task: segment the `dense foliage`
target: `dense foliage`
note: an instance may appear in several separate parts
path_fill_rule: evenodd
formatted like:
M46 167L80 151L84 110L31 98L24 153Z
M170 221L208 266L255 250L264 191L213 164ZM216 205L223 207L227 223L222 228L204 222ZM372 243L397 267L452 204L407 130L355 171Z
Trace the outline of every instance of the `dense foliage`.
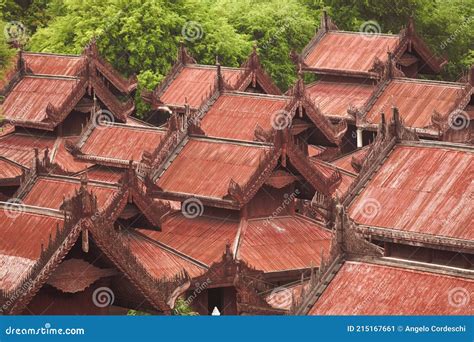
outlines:
M296 70L288 55L292 49L299 51L308 43L319 23L321 10L326 9L341 29L358 30L366 20L375 20L384 32L398 32L410 15L414 16L418 30L436 53L447 56L450 61L443 77L454 81L474 60L474 0L238 0L80 0L0 0L4 21L21 21L31 33L31 38L25 48L35 51L66 53L80 53L87 42L93 37L97 38L101 51L123 74L137 73L141 87L152 88L165 76L175 58L178 41L183 40L200 63L214 63L216 55L223 65L238 66L251 51L251 47L256 41L266 68L281 88L286 89L294 80ZM4 40L0 40L0 68L4 66L6 58L10 52L6 47Z

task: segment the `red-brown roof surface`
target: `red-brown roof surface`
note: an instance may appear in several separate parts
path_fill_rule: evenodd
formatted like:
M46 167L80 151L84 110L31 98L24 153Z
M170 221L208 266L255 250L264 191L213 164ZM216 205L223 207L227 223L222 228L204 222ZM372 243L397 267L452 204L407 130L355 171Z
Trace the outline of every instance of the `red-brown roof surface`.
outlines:
M396 267L379 265L357 262L346 262L309 312L310 315L470 315L474 314L474 306L468 301L467 305L457 306L450 304L450 296L456 291L464 291L471 296L474 292L474 279L469 279ZM456 304L458 300L451 296L451 302Z
M318 267L320 265L322 253L327 256L331 242L331 233L314 222L302 217L299 216L295 217L272 217L268 219L249 220L242 236L240 246L238 250L238 258L246 262L250 266L265 272L272 272L308 268L312 266Z
M84 58L83 56L65 55L58 55L38 53L28 53L24 52L22 55L28 69L30 69L33 74L52 75L61 76L76 76L83 63Z
M81 174L86 174L88 179L97 181L113 183L117 183L123 175L123 169L116 169L108 167L104 167L97 165L92 167L81 173Z
M366 120L370 123L378 124L380 121L380 114L382 111L386 113L394 106L398 108L405 125L409 127L424 128L432 125L431 121L431 117L435 110L443 115L448 115L454 110L461 99L460 96L465 85L457 83L438 82L408 79L394 79L390 83L384 90L369 110L366 116Z
M347 118L352 118L346 111L352 106L361 108L370 97L374 90L375 86L370 84L349 83L319 81L306 86L306 92L313 101L325 115Z
M342 170L335 166L330 164L313 158L311 161L314 167L326 177L330 177L334 172L339 171L341 176L341 181L334 194L340 197L345 194L354 181L356 177L355 175L346 173L340 171Z
M275 114L284 109L289 99L281 96L277 96L243 93L227 93L220 96L205 115L201 122L201 127L208 136L240 140L255 141L254 131L258 125L267 131L272 129L272 119Z
M21 176L22 172L22 168L17 164L7 159L0 158L0 180L3 179L9 179Z
M304 61L307 66L312 69L333 70L352 72L362 72L366 73L372 68L375 57L377 57L382 61L387 60L387 51L393 51L399 42L399 36L382 34L376 35L366 35L354 32L332 31L325 34L320 41L315 44L304 57Z
M185 217L180 213L172 216L164 222L161 232L142 229L139 232L176 250L209 266L214 262L220 261L225 250L226 242L232 244L237 233L239 222L233 220L222 218L215 218L206 216L202 216L191 219Z
M232 179L243 187L259 166L259 161L263 159L265 151L268 151L271 147L254 144L248 144L225 142L216 140L191 138L165 172L157 181L157 185L165 191L179 193L195 194L195 195L218 198L223 198L228 192L229 182Z
M43 153L47 148L51 151L55 143L55 138L50 136L42 135L37 135L37 136L18 133L15 133L0 137L0 155L27 167L30 167L34 157L34 148L38 148L41 158Z
M78 159L73 156L66 148L65 144L68 139L59 137L56 142L54 148L52 152L52 162L56 163L63 170L69 173L76 173L86 169L91 166L91 164Z
M78 190L80 186L80 180L62 177L48 178L41 177L35 182L33 186L23 199L23 202L28 205L55 209L59 209L63 203L64 198L68 198L73 196L76 190ZM96 196L99 209L103 209L103 207L109 198L113 196L117 189L115 188L95 183L89 183L87 186L88 191L92 192L92 194Z
M153 152L160 142L166 131L160 129L134 126L120 125L116 124L108 127L101 127L95 128L81 147L81 152L86 155L98 157L102 157L114 159L140 161L144 151Z
M211 95L215 88L217 72L217 67L204 65L186 65L164 91L159 97L162 102L167 105L180 106L184 106L186 97L190 107L195 108L200 107L207 98ZM224 80L232 87L236 85L239 78L245 71L245 69L221 67Z
M368 148L370 145L365 146L367 147L360 148L339 158L330 162L332 164L339 168L358 175L358 171L352 166L352 157L361 158L368 153Z
M71 78L56 78L46 77L26 76L19 81L6 98L2 106L3 115L6 119L27 121L32 122L40 122L46 119L46 106L50 103L56 107L58 107L64 102L74 89L78 80Z
M169 279L180 274L184 270L188 273L190 277L195 277L204 273L206 269L203 267L197 265L188 259L173 253L156 243L156 241L148 236L149 234L141 234L145 231L143 229L141 233L133 233L127 234L129 243L129 246L134 254L150 275L158 279L168 278Z
M396 146L387 159L349 208L349 212L352 219L359 224L411 232L470 240L474 240L474 215L472 195L474 191L474 151L458 150L445 147L436 147L419 145L415 146L403 146ZM374 213L371 209L376 209Z

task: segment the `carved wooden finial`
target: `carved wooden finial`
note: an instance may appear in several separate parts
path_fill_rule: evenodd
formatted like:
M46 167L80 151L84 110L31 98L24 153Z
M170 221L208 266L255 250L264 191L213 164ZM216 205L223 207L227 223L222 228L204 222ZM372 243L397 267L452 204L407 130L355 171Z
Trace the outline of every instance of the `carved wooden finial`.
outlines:
M474 64L472 65L471 66L469 71L468 80L469 84L474 87Z
M196 61L188 52L185 46L184 41L180 41L179 47L178 50L177 61L182 64L184 65L189 64L194 64L197 62Z
M323 10L322 14L321 25L321 29L326 32L329 30L328 19L327 11L325 10Z
M413 16L411 15L408 20L407 28L406 30L406 34L407 36L411 37L415 35L415 25Z
M224 80L223 77L220 63L218 62L217 55L216 57L217 75L217 87L219 91L223 91L225 88Z

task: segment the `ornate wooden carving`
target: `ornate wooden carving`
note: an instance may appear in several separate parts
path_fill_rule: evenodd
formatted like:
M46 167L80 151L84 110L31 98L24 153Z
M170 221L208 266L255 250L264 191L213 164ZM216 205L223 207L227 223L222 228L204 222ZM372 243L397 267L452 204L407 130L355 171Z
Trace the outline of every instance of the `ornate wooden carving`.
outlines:
M274 130L265 131L259 124L257 124L254 132L255 140L256 141L265 142L269 142L273 141L274 137Z

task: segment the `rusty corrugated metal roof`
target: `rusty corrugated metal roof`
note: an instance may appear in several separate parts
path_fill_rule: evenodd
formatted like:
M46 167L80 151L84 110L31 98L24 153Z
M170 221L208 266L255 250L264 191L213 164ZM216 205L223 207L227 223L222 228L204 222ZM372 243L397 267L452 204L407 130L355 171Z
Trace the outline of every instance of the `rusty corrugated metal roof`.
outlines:
M339 168L358 175L358 171L352 166L352 159L353 157L358 158L363 158L366 153L368 153L368 149L371 145L366 145L366 146L353 151L350 153L346 154L339 158L332 161L331 160L331 164L332 164Z
M211 95L215 87L217 71L217 67L208 65L186 65L160 96L160 100L167 105L180 106L184 106L186 97L190 107L195 108L200 107L207 98ZM245 71L245 69L221 67L224 80L231 86L235 86L239 78Z
M81 152L86 155L100 157L129 161L127 160L140 161L143 153L146 151L151 153L156 149L165 133L165 130L154 128L115 124L105 127L100 126L94 129L81 147Z
M206 268L199 266L187 259L177 254L175 254L159 245L151 236L153 234L147 234L147 230L143 230L139 233L132 232L127 234L129 246L132 252L150 275L157 279L161 279L166 278L170 279L181 274L185 270L191 278L203 274L206 270Z
M423 80L405 79L400 78L392 80L368 111L365 118L370 123L378 124L380 121L380 112L388 112L394 106L398 108L405 125L409 127L421 128L425 128L432 125L431 118L435 110L442 115L449 115L455 108L462 98L465 85L459 83L439 82Z
M239 222L233 220L220 217L216 217L200 216L195 218L189 219L179 213L172 216L162 224L162 232L142 229L139 232L176 250L209 266L214 262L220 261L225 250L226 243L232 243L236 236L238 228Z
M282 96L241 93L225 93L219 97L204 116L201 122L201 127L208 136L239 140L255 141L255 137L254 132L257 125L268 131L272 129L272 118L280 111L284 109L289 99Z
M48 135L32 135L20 133L13 133L2 137L0 137L0 156L4 157L29 168L30 167L34 157L34 148L38 148L40 155L47 149L51 151L55 143L56 138Z
M238 258L245 261L249 266L265 272L273 272L316 267L320 266L322 254L328 255L331 242L331 233L313 221L301 216L293 217L273 217L263 219L249 220L241 238L241 242L238 251Z
M75 179L67 177L39 177L32 187L24 197L23 202L28 205L54 209L59 209L63 203L64 198L68 198L73 196L76 190L80 189L80 179ZM102 185L98 183L89 182L87 186L87 190L97 197L97 201L99 209L103 209L104 206L109 198L113 196L117 190L117 188L110 186Z
M231 179L243 187L257 169L259 165L259 161L263 159L265 152L270 150L269 146L253 144L236 143L218 140L191 138L164 173L157 181L157 185L165 191L170 192L191 194L222 199L228 192L229 183Z
M352 83L318 81L307 86L305 90L314 103L325 115L344 118L351 118L353 117L346 112L351 106L361 108L370 97L375 89L375 86L370 84Z
M105 182L112 183L118 183L123 175L124 169L118 169L110 167L105 167L98 165L96 165L75 176L86 174L89 180Z
M22 52L22 56L28 69L34 74L64 76L76 76L84 61L84 56L76 55L65 55L41 53Z
M17 164L7 159L1 158L0 159L0 180L3 179L10 179L21 176L22 175L22 171L23 169Z
M8 95L1 107L5 118L12 120L19 120L33 122L41 122L47 118L46 109L49 103L58 108L68 97L75 88L78 80L73 78L58 78L48 77L26 76L19 81Z
M456 299L451 298L453 291L460 290L470 294L474 294L474 280L446 275L397 267L356 262L346 262L309 312L310 315L470 315L474 314L474 306L469 302L465 305L451 305L457 303Z
M341 176L341 181L334 194L341 198L347 191L354 181L356 177L354 174L350 174L339 168L333 165L317 159L313 158L310 160L313 165L319 172L326 177L330 177L337 171L339 171Z
M304 58L304 63L309 67L315 69L333 70L353 72L367 72L372 68L374 60L377 56L381 61L387 61L387 51L393 51L399 43L399 35L394 35L378 34L369 36L359 32L332 31L325 34L320 41L316 43Z
M451 148L445 146L424 146L419 144L414 146L396 146L377 172L349 208L350 217L359 224L371 226L432 235L470 240L474 240L474 215L472 195L474 191L474 151Z
M91 166L93 164L77 159L67 150L65 145L67 140L71 140L72 139L58 137L52 152L51 155L51 161L57 164L63 170L69 173L77 173Z

